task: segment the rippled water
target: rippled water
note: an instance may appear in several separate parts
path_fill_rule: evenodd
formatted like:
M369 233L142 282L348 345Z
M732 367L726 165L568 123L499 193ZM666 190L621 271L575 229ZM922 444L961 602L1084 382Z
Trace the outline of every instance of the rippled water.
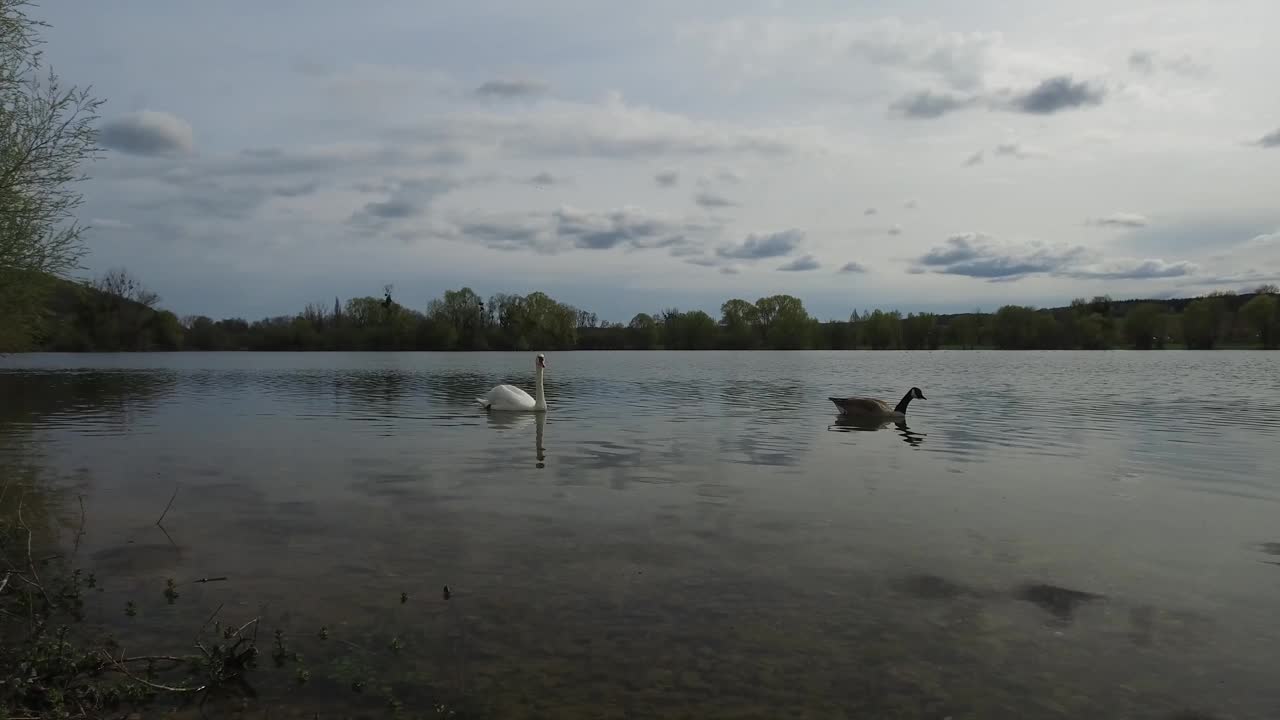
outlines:
M297 354L37 355L0 358L0 449L5 463L85 495L87 526L81 549L108 589L142 594L137 625L159 636L200 622L220 602L244 615L262 612L300 638L327 624L361 652L345 664L324 648L306 651L347 674L384 673L409 700L462 692L502 717L660 717L1161 718L1275 718L1280 710L1275 672L1280 636L1280 352L551 353L545 416L485 414L471 400L500 381L532 388L532 354ZM913 384L925 391L901 425L865 426L837 419L828 395L869 394L894 402ZM264 696L294 703L336 694L335 686L317 684L273 690ZM227 582L185 585L180 603L165 604L162 579L228 578ZM394 635L405 645L397 655L369 650ZM153 523L177 488L162 531ZM112 607L99 620L125 622Z

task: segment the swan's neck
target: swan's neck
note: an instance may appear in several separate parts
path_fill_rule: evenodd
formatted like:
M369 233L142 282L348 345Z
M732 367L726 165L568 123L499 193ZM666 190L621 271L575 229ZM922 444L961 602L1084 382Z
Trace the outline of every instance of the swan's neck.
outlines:
M535 400L535 408L541 410L546 410L546 405L543 377L544 377L544 369L540 367L536 369Z
M896 413L905 414L906 411L909 404L913 398L913 393L909 390L896 406L894 410Z

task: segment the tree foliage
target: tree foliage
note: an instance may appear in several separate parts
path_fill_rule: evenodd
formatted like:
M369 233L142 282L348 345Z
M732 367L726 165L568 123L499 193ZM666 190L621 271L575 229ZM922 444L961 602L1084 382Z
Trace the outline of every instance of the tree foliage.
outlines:
M1272 287L1265 288L1269 292L1257 294L1242 307L1241 312L1250 326L1257 334L1259 342L1267 349L1276 349L1280 343L1280 300L1277 292Z
M41 326L41 314L52 278L64 276L75 267L83 253L82 229L73 215L81 200L74 183L84 179L79 170L83 162L97 154L95 122L101 101L91 97L88 89L64 88L54 72L43 73L38 29L47 25L26 15L27 0L0 0L0 351L22 349L32 343Z

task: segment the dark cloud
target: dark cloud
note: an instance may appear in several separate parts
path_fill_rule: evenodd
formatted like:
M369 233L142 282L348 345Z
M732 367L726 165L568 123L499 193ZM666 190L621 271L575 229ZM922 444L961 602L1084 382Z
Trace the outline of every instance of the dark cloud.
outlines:
M740 272L738 268L734 266L724 266L719 269L720 274L732 275L736 275Z
M542 82L530 80L522 80L504 79L485 82L476 89L476 94L483 96L510 98L533 96L541 95L548 90L548 86Z
M903 97L891 104L890 109L906 117L931 119L940 117L946 114L972 106L977 99L950 94L932 92L927 90L914 93Z
M502 152L511 156L567 158L574 157L651 159L666 156L699 156L753 154L768 156L784 156L815 147L812 141L788 137L777 132L744 130L695 121L681 115L628 107L617 101L603 104L569 103L553 112L517 114L482 112L448 114L387 131L383 138L395 147L422 145L453 145L466 148L476 146L492 149L496 142Z
M384 232L403 221L425 216L435 198L457 187L459 183L453 179L432 177L408 180L388 181L387 185L393 188L389 199L368 202L349 217L348 224L369 234Z
M717 248L717 255L723 258L753 260L790 255L798 247L805 237L805 233L797 228L765 235L751 234L740 244Z
M1106 96L1105 88L1083 81L1075 81L1069 75L1049 77L1030 89L1017 91L1007 89L980 96L966 97L929 91L921 91L903 97L891 104L890 109L905 117L927 119L935 119L947 114L985 104L989 109L1041 115L1046 115L1069 109L1101 104Z
M687 256L698 251L696 244L697 237L711 230L710 226L651 215L631 208L600 212L561 207L548 215L533 213L492 215L465 218L455 224L455 234L463 239L472 240L491 248L510 251L529 250L546 254L553 254L573 250L605 250L620 248L630 251L650 249L668 249L672 255ZM698 263L698 258L691 258L688 262Z
M1171 263L1157 259L1148 259L1105 265L1098 268L1088 268L1067 271L1060 273L1064 276L1083 279L1152 279L1184 277L1194 274L1197 269L1196 265L1186 261Z
M416 214L422 210L423 206L411 202L403 198L390 200L385 202L372 202L364 205L363 212L374 217L389 219L397 219L409 217Z
M1066 246L1050 247L1036 242L1019 247L994 244L988 236L978 233L966 233L948 238L942 246L934 248L919 258L911 272L931 272L985 279L992 282L1017 280L1034 274L1080 279L1147 279L1185 277L1196 272L1196 266L1188 262L1168 262L1160 259L1118 260L1096 264L1093 255L1082 246Z
M456 232L464 239L476 242L492 249L504 251L533 251L546 254L554 254L558 249L547 239L545 224L534 221L530 218L491 218L464 221L456 226Z
M148 156L178 155L191 153L194 149L193 130L186 121L169 113L145 110L108 121L99 128L98 140L104 147L129 154Z
M134 226L128 223L112 218L93 218L88 222L88 227L93 230L102 230L125 231L133 230Z
M1036 153L1027 150L1017 143L1000 143L993 149L993 153L998 156L1011 157L1019 159L1024 159L1032 156Z
M868 272L868 268L864 265L855 261L850 261L841 267L838 272L845 274L863 274Z
M1139 50L1135 50L1130 55L1128 59L1129 66L1136 71L1149 74L1155 71L1155 56L1151 51Z
M529 179L529 183L537 185L553 185L560 182L555 176L548 172L544 171L535 175Z
M679 178L679 173L675 171L666 171L658 173L653 177L658 186L663 187L672 187L678 184Z
M697 246L692 244L686 245L673 245L668 253L674 257L686 257L694 255L699 255L704 252L703 248Z
M949 237L942 247L934 248L919 259L919 264L929 266L945 266L970 260L978 257L980 252L978 247L985 242L988 236L978 233L966 233Z
M1105 98L1106 93L1104 89L1083 81L1077 82L1069 76L1063 75L1046 79L1030 90L1014 94L1009 103L1010 108L1020 112L1031 114L1050 114L1065 110L1101 104Z
M1280 147L1280 127L1277 130L1261 137L1256 143L1259 147L1269 148Z
M1089 219L1088 224L1097 226L1108 227L1131 228L1138 228L1146 226L1148 222L1147 218L1139 214L1117 212L1104 217Z
M978 150L965 161L963 165L966 167L970 167L978 165L982 163L984 159L984 150Z
M272 194L279 197L299 197L309 195L315 193L318 189L320 185L316 182L307 182L298 184L278 186L271 190Z
M811 255L805 255L792 261L777 268L780 271L795 272L810 271L818 269L822 266L818 260Z
M248 218L275 193L274 189L260 182L247 182L240 178L226 178L216 175L193 172L176 172L163 176L168 188L162 193L128 193L121 199L124 206L148 216L150 220L179 219L183 222L198 220L242 220ZM147 225L151 224L147 219L139 219L139 224Z
M696 194L695 201L699 206L706 208L713 208L732 207L738 204L722 196L712 193L703 191Z
M607 249L625 245L635 249L669 247L688 243L687 233L702 229L694 224L683 225L630 210L617 210L604 213L587 212L561 208L553 213L555 231L558 237L570 241L574 247L588 249Z
M1203 64L1186 54L1170 58L1164 57L1153 51L1140 49L1134 51L1129 55L1128 64L1133 71L1148 75L1163 71L1185 76L1201 76L1205 74L1208 68Z
M942 246L931 249L917 260L918 265L937 273L988 279L1016 279L1030 274L1057 273L1082 260L1085 254L1084 248L1078 246L1055 249L1033 244L1023 248L1000 248L991 243L988 236L978 233L966 233L948 238Z
M702 255L694 257L690 257L684 262L694 265L704 267L714 267L723 264L718 258Z
M425 165L440 166L456 166L465 162L469 157L460 146L444 141L410 147L392 144L370 144L323 146L289 150L273 147L244 149L233 157L214 159L195 166L200 172L213 176L242 179L246 176L332 175L336 173L362 171L381 172L400 167L419 168Z

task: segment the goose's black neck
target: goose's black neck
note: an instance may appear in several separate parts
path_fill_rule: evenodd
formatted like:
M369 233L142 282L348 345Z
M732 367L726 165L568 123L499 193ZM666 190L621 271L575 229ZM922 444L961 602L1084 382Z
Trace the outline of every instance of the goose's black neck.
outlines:
M906 410L914 395L913 391L909 390L900 401L895 408L895 412L905 414Z

